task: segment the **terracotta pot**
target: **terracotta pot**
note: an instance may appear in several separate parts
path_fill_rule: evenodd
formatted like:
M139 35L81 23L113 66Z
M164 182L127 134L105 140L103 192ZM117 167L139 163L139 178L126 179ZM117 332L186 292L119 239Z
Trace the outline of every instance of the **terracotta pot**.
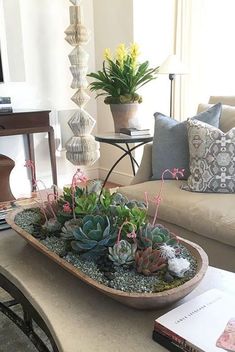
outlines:
M114 124L114 129L116 133L120 133L120 128L125 128L134 127L138 128L138 120L136 116L138 109L138 107L139 103L131 103L129 104L110 104L110 108L112 113Z

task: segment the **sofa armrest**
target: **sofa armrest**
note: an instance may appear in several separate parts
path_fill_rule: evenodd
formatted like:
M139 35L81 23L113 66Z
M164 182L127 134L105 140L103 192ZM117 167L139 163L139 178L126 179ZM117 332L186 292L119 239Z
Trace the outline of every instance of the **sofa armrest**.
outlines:
M152 176L152 143L147 143L146 145L145 143L141 161L140 166L136 174L132 180L131 183L132 185L135 184L141 183L147 181L149 181Z

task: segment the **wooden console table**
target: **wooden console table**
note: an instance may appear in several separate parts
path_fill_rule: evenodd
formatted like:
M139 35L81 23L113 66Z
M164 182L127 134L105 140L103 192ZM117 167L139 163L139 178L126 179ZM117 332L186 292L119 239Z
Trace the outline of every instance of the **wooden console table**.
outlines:
M8 113L0 114L0 136L26 135L27 141L28 155L29 159L35 163L35 158L33 138L33 133L37 133L48 132L48 137L49 149L51 165L52 173L53 184L57 185L56 159L55 154L55 148L54 131L52 126L50 126L49 115L50 111L48 110L43 111L35 110L29 111L15 111L12 113ZM35 190L35 187L32 189ZM36 171L35 176L36 178Z

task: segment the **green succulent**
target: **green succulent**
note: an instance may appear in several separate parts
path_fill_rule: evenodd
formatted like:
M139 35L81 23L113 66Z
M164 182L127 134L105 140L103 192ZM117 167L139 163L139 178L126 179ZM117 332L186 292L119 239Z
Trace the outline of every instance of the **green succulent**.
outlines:
M147 208L145 202L134 200L130 200L132 201L128 201L126 204L127 207L131 209L136 207L141 209L145 209Z
M124 205L129 201L128 198L120 193L117 192L113 194L112 203L114 205Z
M56 219L52 218L47 221L46 221L42 227L43 234L44 233L48 235L54 234L60 231L61 229L61 223Z
M112 216L114 223L119 227L126 221L131 222L135 227L137 229L144 223L145 223L147 217L147 213L146 209L139 208L135 206L136 207L129 208L125 205L112 205L109 210L110 214L110 216Z
M75 211L76 215L82 215L95 213L97 210L97 206L99 198L97 194L95 193L91 193L86 195L81 195L80 197L76 196L75 199Z
M68 202L71 206L72 204L72 188L70 187L64 187L63 189L63 193L59 200L59 204L63 204ZM74 197L77 198L83 196L81 195L85 195L86 191L84 188L75 187L74 193Z
M136 253L135 258L136 268L137 272L146 275L146 276L151 275L160 270L161 270L166 267L166 264L167 260L161 256L161 251L157 249L152 249L152 247L149 247L143 250L137 250Z
M132 244L125 240L121 240L112 247L109 247L109 254L108 256L110 260L114 262L114 264L119 266L122 265L129 265L133 263L135 259L135 253L137 248L137 244L136 243Z
M67 221L71 220L73 216L72 212L70 213L64 212L63 210L59 210L56 215L57 219L62 225Z
M80 253L82 258L87 259L94 259L102 255L107 249L109 247L114 245L117 235L117 231L111 231L111 228L109 220L107 216L93 215L86 215L83 219L83 225L73 231L73 233L75 240L71 242L71 246L74 251Z
M101 213L103 212L107 214L109 211L110 206L113 204L114 200L115 194L111 194L109 190L103 189L102 193L99 198L99 208Z
M82 224L82 220L80 219L72 219L65 222L63 227L62 228L60 235L60 237L66 240L72 240L74 238L73 233L74 230L78 228Z
M159 248L161 245L166 244L173 246L175 246L178 242L177 237L165 227L159 224L155 225L154 226L149 223L141 227L137 238L138 242L138 248L143 249L150 247L154 249Z

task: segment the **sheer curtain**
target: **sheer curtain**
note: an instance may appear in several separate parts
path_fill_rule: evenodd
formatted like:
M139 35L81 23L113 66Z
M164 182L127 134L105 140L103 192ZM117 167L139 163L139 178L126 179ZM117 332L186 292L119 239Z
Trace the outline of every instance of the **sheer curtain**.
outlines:
M235 79L235 53L234 46L235 24L234 18L235 8L235 0L176 0L176 14L175 49L176 54L188 65L189 75L185 76L177 77L175 91L175 116L182 120L194 115L200 102L207 102L210 95L235 95L235 89L234 85Z

